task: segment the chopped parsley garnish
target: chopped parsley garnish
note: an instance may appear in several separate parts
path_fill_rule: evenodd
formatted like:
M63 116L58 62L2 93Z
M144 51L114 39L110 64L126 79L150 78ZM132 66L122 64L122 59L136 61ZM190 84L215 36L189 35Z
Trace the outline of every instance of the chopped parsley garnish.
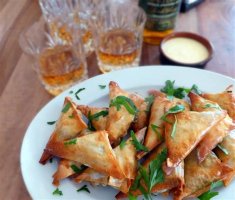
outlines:
M137 200L137 197L130 193L128 195L128 199L131 200Z
M57 195L62 196L63 194L61 190L58 189L60 188L56 188L56 190L54 190L52 194L55 195Z
M65 146L70 145L76 144L77 140L75 137L74 139L68 140L70 141L65 141L64 144Z
M80 100L80 97L77 95L82 91L86 89L84 88L80 88L79 90L75 92L75 98L76 96L77 100Z
M175 81L167 80L165 83L165 87L160 90L166 94L168 99L172 100L174 96L175 97L178 97L176 98L182 99L186 97L186 96L190 91L195 92L195 93L200 95L201 93L201 92L198 87L197 85L193 84L193 85L190 90L190 88L179 87L177 88L174 87Z
M199 89L197 85L193 84L193 87L192 85L191 91L199 95L203 94L202 93Z
M229 154L228 150L219 144L218 143L217 147L220 148L221 152L222 150L224 154L227 155Z
M56 121L51 121L46 123L49 125L52 125L56 123Z
M126 140L124 139L123 138L119 145L121 150L122 149L123 149L126 144Z
M135 135L134 131L131 130L130 134L132 139L132 142L135 147L137 151L141 151L148 152L149 151L147 147L146 147L138 141Z
M140 165L139 167L138 174L130 190L134 190L139 189L142 193L144 195L145 199L151 199L151 191L152 189L155 185L164 181L164 173L162 169L162 165L165 160L166 160L167 156L167 150L165 147L161 152L161 153L157 155L155 159L151 161L149 165L148 170L144 168L144 167ZM141 185L141 179L145 186L147 187L143 187L142 183Z
M99 85L100 89L105 89L106 87L106 85Z
M220 187L224 185L222 181L220 180L216 182L212 182L210 188L210 190L204 193L198 197L198 199L203 200L209 200L218 195L219 193L220 192L211 191L214 189L218 187Z
M85 185L83 186L79 189L76 191L79 192L84 191L88 193L90 193L90 191L87 186L88 185Z
M72 114L68 117L72 119L73 117L74 119L74 115Z
M181 112L185 110L185 107L182 105L177 105L173 107L168 110L161 118L162 120L168 122L166 118L167 116L167 115L171 114L175 114Z
M65 113L70 109L71 105L71 103L70 102L66 103L66 104L62 110L63 113Z
M157 135L159 140L162 140L163 139L161 134L158 129L160 129L160 127L154 124L151 124L151 128Z
M70 92L69 90L69 94L73 94L73 93L72 89Z
M202 107L205 108L214 108L220 110L221 110L220 106L215 104L211 104L209 103L204 106Z
M79 173L83 171L85 168L85 166L83 165L80 166L80 168L73 164L70 166L75 173Z
M103 117L107 116L109 112L107 111L109 110L103 110L101 111L96 113L92 115L91 115L89 111L88 116L88 129L92 131L93 131L97 130L93 127L92 123L92 120L98 120L100 116L101 118L101 116Z
M177 118L175 114L174 116L175 118L175 122L173 124L172 128L171 137L174 138L176 131L177 122Z
M138 111L138 110L135 105L131 99L125 96L117 96L116 98L111 100L110 104L110 108L111 106L115 106L117 109L118 112L121 108L121 105L123 105L130 114L135 115Z
M154 96L153 95L149 95L149 96L145 98L145 102L149 103L148 104L147 107L146 112L149 112L153 103L154 99Z

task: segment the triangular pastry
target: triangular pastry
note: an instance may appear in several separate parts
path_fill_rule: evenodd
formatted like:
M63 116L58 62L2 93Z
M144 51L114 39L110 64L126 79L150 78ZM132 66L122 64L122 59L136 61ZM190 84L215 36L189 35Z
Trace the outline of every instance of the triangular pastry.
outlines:
M211 151L215 148L217 144L221 142L226 135L233 129L235 128L235 126L233 123L231 118L227 115L226 117L208 131L205 136L198 145L197 148L197 153L199 161L200 162L202 162ZM218 104L214 102L205 99L196 94L192 93L188 93L191 101L192 106L192 110L200 112L205 111L215 111L220 110L220 108Z
M166 145L168 150L167 167L176 167L195 147L201 140L207 132L211 128L226 116L226 111L206 112L185 111L177 114L170 114L166 117L168 122L165 122L165 137Z
M108 135L107 131L98 131L91 134L89 134L79 137L64 141L57 140L56 135L53 135L51 139L54 142L49 142L46 147L46 150L53 155L56 156L81 163L94 169L101 173L103 173L116 178L125 178L121 170L115 155L109 142Z
M186 197L196 197L209 190L211 183L216 181L221 180L231 171L231 169L225 165L223 165L219 159L218 159L214 153L210 153L203 162L199 164L197 160L197 154L196 150L193 150L186 158L184 162L184 173L185 185L181 191L175 191L174 196L174 200L180 200L185 198Z
M202 94L202 98L203 96L204 98L212 101L218 103L221 108L228 111L229 116L233 119L234 122L235 118L235 95L233 93L233 86L229 86L224 92L220 93L213 94L209 93L206 93Z
M63 108L60 116L57 122L56 123L55 129L50 138L47 144L55 142L52 140L62 141L76 137L83 129L87 128L87 124L83 121L82 117L82 113L78 110L77 111L76 106L74 102L72 102L71 98L67 97L65 99ZM46 162L51 156L48 152L44 151L39 162L43 164L47 163Z

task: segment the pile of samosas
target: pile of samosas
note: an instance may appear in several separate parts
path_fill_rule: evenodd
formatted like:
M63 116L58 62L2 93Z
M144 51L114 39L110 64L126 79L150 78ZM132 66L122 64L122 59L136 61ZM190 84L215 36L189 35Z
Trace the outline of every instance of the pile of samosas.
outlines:
M57 121L55 129L47 143L39 163L45 164L52 156L60 158L58 168L53 177L53 184L58 186L60 181L68 177L78 183L86 181L94 185L106 185L116 188L120 192L116 195L117 199L129 197L131 199L143 194L145 199L151 199L151 193L172 193L175 200L179 200L188 197L198 197L210 189L212 184L218 181L222 181L226 187L235 175L235 134L231 132L235 127L235 98L230 87L220 93L214 94L204 93L200 95L192 92L188 93L188 100L169 97L164 93L156 90L150 92L151 96L145 99L138 95L122 90L115 81L109 83L109 103L108 107L101 108L84 105L76 105L69 97L65 98L64 105L60 117Z

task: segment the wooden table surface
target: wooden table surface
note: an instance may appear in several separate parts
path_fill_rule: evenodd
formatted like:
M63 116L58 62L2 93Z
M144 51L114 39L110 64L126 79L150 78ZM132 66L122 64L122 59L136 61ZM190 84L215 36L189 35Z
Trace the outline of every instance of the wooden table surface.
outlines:
M37 112L49 101L53 98L43 88L40 84L35 73L31 68L31 62L22 52L18 44L18 38L21 31L39 18L41 14L36 0L0 0L0 159L0 178L1 182L0 187L0 199L4 200L15 199L13 200L22 199L26 200L30 198L23 181L20 170L20 150L22 141L27 127ZM185 14L180 14L177 24L177 31L190 31L201 34L206 37L213 43L215 51L214 57L207 65L206 70L210 70L235 78L235 0L207 0L203 4ZM141 64L146 65L159 64L159 51L157 46L152 46L144 44ZM91 55L88 60L89 72L90 77L99 74L96 62L95 56Z

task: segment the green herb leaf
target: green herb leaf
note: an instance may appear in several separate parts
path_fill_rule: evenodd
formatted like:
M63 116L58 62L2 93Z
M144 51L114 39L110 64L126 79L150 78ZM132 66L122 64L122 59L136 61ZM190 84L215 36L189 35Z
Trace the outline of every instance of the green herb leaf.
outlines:
M165 83L164 89L163 87L161 90L162 92L166 93L167 97L167 98L171 100L173 98L174 94L174 85L175 81L173 81L167 80Z
M210 189L212 190L216 188L224 186L224 185L223 181L220 180L216 182L212 182Z
M50 158L49 161L51 164L53 162L53 158Z
M63 195L62 191L59 190L59 188L56 188L55 192L54 190L52 194L55 195L63 196L61 195Z
M69 145L73 145L76 144L77 140L77 138L75 138L68 141L65 141L64 144L65 146Z
M197 85L193 84L192 88L191 86L191 91L199 95L203 94L202 93L199 89Z
M214 108L220 110L221 110L221 109L219 105L211 104L207 103L209 104L207 104L204 106L202 107L205 108Z
M163 182L164 180L164 174L162 168L162 163L166 160L167 156L167 150L165 147L161 152L161 153L157 155L156 159L152 160L149 165L149 183L148 192L151 193L152 188L157 184Z
M212 182L210 188L210 190L204 193L198 197L198 199L203 200L209 200L215 196L216 196L220 193L218 192L210 191L218 187L220 187L224 185L223 183L224 182L220 180L216 182Z
M151 124L151 129L157 134L158 138L158 139L162 141L162 138L163 140L161 133L156 129L160 129L160 127L154 124Z
M209 200L218 195L219 193L218 192L214 192L209 190L209 191L206 192L199 196L198 199L203 200Z
M135 115L138 111L138 110L133 102L130 98L123 96L117 96L116 98L111 100L110 104L110 108L111 106L115 106L117 109L119 111L121 107L122 104L130 114Z
M77 95L82 91L86 89L84 88L80 88L79 90L75 92L75 98L76 96L77 100L80 100L80 97Z
M56 123L56 121L51 121L46 123L49 125L52 125Z
M71 105L71 103L70 102L66 103L66 104L62 110L63 113L65 113L70 109Z
M89 116L89 120L92 120L90 121L94 120L98 120L100 116L101 117L102 116L103 117L107 116L109 112L107 111L109 110L103 110L99 112Z
M106 85L99 85L100 89L105 89L106 87Z
M129 189L133 191L136 190L139 186L141 178L142 177L140 173L139 172L134 181L134 183L133 181L131 188Z
M182 105L177 105L173 107L168 110L161 118L163 120L168 122L166 118L168 114L175 114L181 112L185 110L185 107Z
M73 118L74 118L73 114L72 114L68 117L72 119Z
M137 197L133 195L130 193L128 193L128 199L131 200L137 200Z
M69 91L69 94L73 94L73 91Z
M177 118L176 115L174 115L175 119L175 121L172 127L171 137L174 138L176 131L177 122Z
M90 193L90 191L87 186L88 185L86 185L82 186L79 190L78 188L77 192L84 191L88 193Z
M119 145L121 150L122 149L123 149L126 144L126 140L124 139L123 138Z
M90 116L92 116L89 111L88 116L88 129L91 131L96 131L96 130L92 124L92 120L91 119L92 117Z
M75 173L81 173L85 168L85 166L83 165L80 166L80 168L73 164L70 166Z
M153 103L154 99L154 96L153 95L149 95L149 96L145 98L145 102L149 103L148 104L147 107L146 112L149 112Z
M132 139L133 144L135 147L137 151L141 151L148 152L149 151L147 147L146 147L138 141L136 137L134 132L131 130L130 134Z
M224 154L227 155L229 154L228 150L219 144L216 146L221 149L221 152L222 150Z

